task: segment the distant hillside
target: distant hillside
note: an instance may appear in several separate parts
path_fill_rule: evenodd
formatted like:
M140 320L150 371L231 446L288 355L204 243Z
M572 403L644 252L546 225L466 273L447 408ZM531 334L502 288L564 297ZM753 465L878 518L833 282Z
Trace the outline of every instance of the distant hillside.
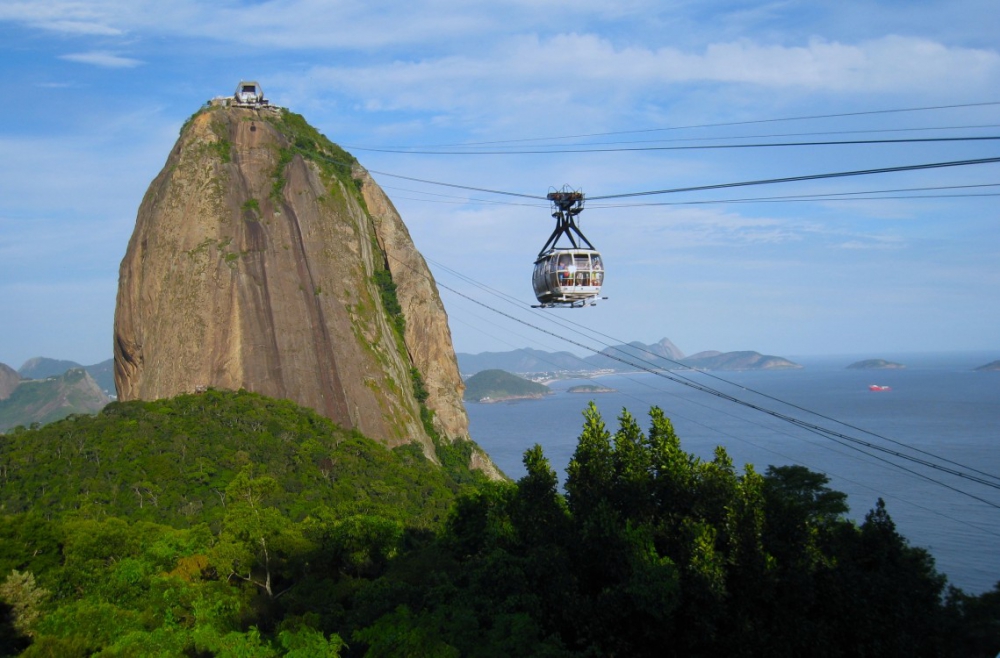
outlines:
M54 376L60 376L70 369L84 367L75 361L53 359L45 357L35 357L28 360L19 368L18 373L23 379L43 379Z
M457 353L461 371L467 375L491 369L496 369L517 373L591 373L599 371L632 372L640 368L677 369L684 366L707 370L749 370L799 368L800 365L778 356L764 355L753 351L721 352L715 351L703 352L687 357L666 337L656 343L647 344L637 341L605 348L600 353L581 358L568 352L548 352L527 348L504 352L488 352L474 355Z
M554 352L526 348L505 352L486 352L478 354L457 353L461 371L467 375L490 369L498 369L516 373L565 372L591 372L601 370L628 371L636 369L616 359L637 362L641 360L651 362L656 367L669 368L677 365L658 356L675 361L683 358L683 354L669 339L665 338L657 343L647 345L638 341L606 348L599 353L581 357L566 351Z
M1000 360L997 360L974 369L977 371L1000 371Z
M883 359L868 359L853 363L847 366L847 369L872 370L875 369L902 369L906 367L905 365L888 361Z
M600 370L631 371L636 368L618 359L633 363L644 363L655 368L670 369L678 367L677 362L683 359L684 355L668 338L663 338L659 342L648 345L638 341L633 341L627 344L614 346L602 350L600 354L591 355L584 360L595 369Z
M17 372L24 379L44 379L55 376L59 376L74 368L84 368L107 396L115 397L115 389L113 369L114 363L112 358L93 365L85 366L73 361L53 359L45 357L35 357L25 362ZM4 399L1 391L0 393L0 399Z
M468 376L486 370L502 370L521 373L534 372L544 372L564 370L569 371L588 371L593 368L585 360L567 351L549 352L528 348L504 352L486 352L478 354L457 353L460 372Z
M515 399L531 399L540 398L553 392L548 387L522 378L497 368L476 373L466 381L466 390L464 394L464 400L474 402L492 402Z
M98 411L111 402L91 376L83 368L73 368L60 376L43 379L22 380L6 399L0 400L0 432L19 425L27 426L36 423L44 424L75 414L90 414Z
M752 351L739 351L723 353L711 351L709 352L702 352L683 359L682 363L690 367L705 370L725 370L729 371L742 370L764 370L802 368L802 366L781 357L765 355Z
M114 380L114 361L112 357L97 364L84 367L105 393L110 397L116 397L116 392Z

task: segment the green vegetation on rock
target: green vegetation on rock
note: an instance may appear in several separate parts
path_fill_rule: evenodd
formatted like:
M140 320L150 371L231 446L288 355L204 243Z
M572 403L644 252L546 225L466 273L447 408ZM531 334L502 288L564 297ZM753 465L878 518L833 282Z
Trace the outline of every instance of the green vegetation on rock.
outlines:
M374 272L373 279L379 291L383 307L392 324L394 330L402 341L405 332L405 317L397 295L397 288L388 269L378 269Z
M282 108L279 113L266 115L267 120L273 123L282 134L287 136L292 143L288 149L283 149L280 158L286 164L296 152L307 160L314 162L327 177L338 179L350 189L357 191L357 183L352 177L352 170L357 161L355 157L331 141L307 122L303 116ZM279 177L282 181L280 187L275 183L279 195L284 183L280 176L285 164L279 164Z

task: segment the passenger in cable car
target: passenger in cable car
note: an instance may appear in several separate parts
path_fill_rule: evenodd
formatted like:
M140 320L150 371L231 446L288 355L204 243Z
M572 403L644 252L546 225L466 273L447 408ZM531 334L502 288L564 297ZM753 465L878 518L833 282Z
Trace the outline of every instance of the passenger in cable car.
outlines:
M562 254L559 258L558 281L559 279L559 286L572 285L572 258L567 254Z

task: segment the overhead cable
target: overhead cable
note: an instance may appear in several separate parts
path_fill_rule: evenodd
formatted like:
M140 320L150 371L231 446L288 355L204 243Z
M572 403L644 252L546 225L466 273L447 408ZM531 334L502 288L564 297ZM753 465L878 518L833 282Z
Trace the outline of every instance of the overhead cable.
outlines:
M732 203L805 202L830 201L857 201L895 199L975 198L990 196L1000 196L1000 193L940 194L917 195L911 194L899 194L892 196L862 196L875 194L884 195L896 193L966 189L990 187L1000 187L1000 183L985 183L979 184L940 186L928 186L847 192L785 195L776 196L661 202L627 203L599 203L587 205L589 209L633 208L661 206L725 204ZM393 190L449 199L445 201L415 197L399 196L394 198L422 202L455 204L482 204L540 208L549 207L547 203L523 203L441 194L386 185L382 189Z
M547 200L544 196L526 194L482 188L423 179L373 170L367 170L371 173L410 181L436 185L459 189L510 196L542 200Z
M969 130L1000 127L999 123L941 126L925 126L901 128L883 128L859 130L836 130L793 132L781 132L745 135L733 135L622 140L590 141L573 144L551 144L555 147L613 145L624 144L676 143L685 142L704 142L726 140L739 140L787 137L796 137L846 135L881 133L923 132L953 130ZM343 145L344 149L367 149L380 148L389 150L396 149L406 152L416 149L479 148L476 144L447 144L443 145L410 145L402 146L384 145L377 147L349 146ZM547 138L540 138L536 141L543 141ZM519 145L510 148L521 148ZM561 138L551 138L556 141ZM545 145L536 145L540 148Z
M675 188L660 190L626 193L586 197L590 201L605 199L623 198L708 190L761 185L858 176L944 168L996 163L1000 162L1000 157L987 158L923 164L829 173L798 176L721 184Z
M637 192L592 196L587 197L588 201L658 195L676 193L784 183L861 176L888 173L893 173L998 163L1000 157L986 158L921 164L827 173L748 181ZM540 200L547 200L544 196L497 190L424 179L374 170L367 170L371 173L415 182L473 191Z
M472 146L565 139L571 139L630 134L641 134L682 130L784 122L875 115L918 112L938 110L993 106L1000 105L1000 100L983 102L904 108L799 116L765 119L710 123L621 131L599 132L551 137L525 138L440 145L441 147L462 146Z
M452 155L471 156L494 155L544 155L568 153L600 153L699 150L711 150L817 146L891 144L989 141L1000 140L1000 136L966 136L961 137L912 138L892 139L811 141L762 143L681 145L602 148L550 148L527 150L481 151L455 151L399 149L347 146L348 149L384 153L425 155Z

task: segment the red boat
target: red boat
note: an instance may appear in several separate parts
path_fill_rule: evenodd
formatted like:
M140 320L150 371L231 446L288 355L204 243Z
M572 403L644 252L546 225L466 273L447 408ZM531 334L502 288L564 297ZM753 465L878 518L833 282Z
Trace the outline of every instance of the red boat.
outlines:
M869 386L870 391L887 391L891 390L891 387L886 385L879 385L873 384Z

